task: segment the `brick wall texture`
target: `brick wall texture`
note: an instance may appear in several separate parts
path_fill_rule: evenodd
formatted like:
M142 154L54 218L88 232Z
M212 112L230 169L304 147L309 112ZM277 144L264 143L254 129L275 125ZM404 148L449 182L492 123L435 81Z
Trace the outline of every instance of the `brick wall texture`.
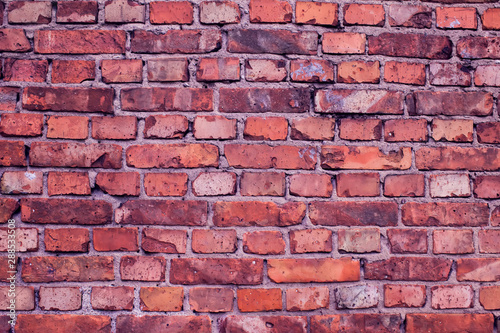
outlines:
M16 333L158 332L249 333L396 332L483 333L500 330L500 6L499 0L321 1L266 0L108 1L33 1L1 0L0 5L0 175L0 332L8 332L8 219L16 219L17 248Z

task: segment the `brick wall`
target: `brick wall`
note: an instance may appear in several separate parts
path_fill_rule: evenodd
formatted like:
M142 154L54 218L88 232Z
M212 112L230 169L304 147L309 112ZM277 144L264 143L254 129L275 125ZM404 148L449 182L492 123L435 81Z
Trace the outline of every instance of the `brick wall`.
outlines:
M7 219L14 218L17 224L17 332L276 332L496 332L500 313L500 103L500 6L495 0L293 2L284 0L218 1L29 1L5 0L0 3L0 46L2 70L0 80L0 142L1 188L0 209L0 310L8 309L7 256ZM9 332L7 310L0 313L0 332Z

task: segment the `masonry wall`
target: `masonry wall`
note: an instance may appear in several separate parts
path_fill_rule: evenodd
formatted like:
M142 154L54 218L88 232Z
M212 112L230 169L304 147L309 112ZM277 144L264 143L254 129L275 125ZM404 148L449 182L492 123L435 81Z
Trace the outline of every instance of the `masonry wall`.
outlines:
M498 332L500 309L500 129L498 100L500 89L500 7L497 1L346 1L322 2L254 0L248 1L147 1L143 3L113 0L109 1L0 1L0 46L2 70L0 85L0 151L1 179L0 218L0 332L9 332L9 270L16 270L17 332L298 332ZM17 262L11 268L8 261L9 218L15 220Z

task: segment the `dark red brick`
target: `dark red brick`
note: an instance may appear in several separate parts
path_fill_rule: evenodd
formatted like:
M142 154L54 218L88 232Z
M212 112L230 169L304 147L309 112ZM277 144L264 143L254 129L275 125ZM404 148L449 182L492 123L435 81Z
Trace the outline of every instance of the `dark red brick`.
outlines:
M121 91L121 101L123 110L132 111L152 111L156 112L173 111L213 111L213 92L211 89L191 88L128 88Z
M415 281L446 281L451 270L452 260L446 259L422 257L391 257L393 258L367 263L365 265L365 279L372 280L392 280Z
M391 333L399 333L402 322L401 316L398 314L358 314L322 315L316 315L311 317L311 332L319 333L342 332L349 333L368 332Z
M455 116L487 116L491 114L493 109L493 97L491 93L483 92L442 92L420 91L414 93L415 101L415 107L409 110L411 115L427 115L432 116L436 115Z
M119 315L116 320L116 333L132 333L155 332L160 332L168 328L168 333L183 333L187 332L208 333L212 332L211 327L211 319L207 316L179 316L169 315L143 316L139 317L130 315Z
M26 159L24 141L10 141L0 140L0 166L26 166L27 164Z
M432 35L395 33L383 33L377 36L368 36L368 53L371 55L380 55L400 57L424 58L435 59L447 59L451 58L453 45L449 37Z
M16 332L23 333L38 332L42 333L49 332L57 333L70 332L84 332L107 333L111 333L111 318L107 316L85 315L57 314L18 314L15 328Z
M402 223L408 226L484 226L488 224L489 216L489 209L487 204L483 203L461 203L441 202L419 203L412 202L402 205Z
M131 33L131 51L135 53L206 53L216 51L220 49L222 41L221 32L218 30L208 29L206 30L170 30L163 34L158 34L152 31L136 30Z
M232 113L255 113L272 112L295 113L301 113L309 110L310 98L310 93L307 89L295 88L297 89L279 88L275 89L269 88L220 88L220 111Z

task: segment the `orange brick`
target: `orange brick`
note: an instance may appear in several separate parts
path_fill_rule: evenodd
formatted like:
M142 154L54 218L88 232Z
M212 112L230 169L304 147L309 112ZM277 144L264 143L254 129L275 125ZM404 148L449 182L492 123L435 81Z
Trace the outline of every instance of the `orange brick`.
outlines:
M286 290L286 305L287 311L307 311L319 309L324 308L328 308L330 300L328 287L310 287L308 288L291 288Z
M353 173L349 174L341 173L343 174L338 174L336 178L337 196L344 197L374 196L380 195L380 181L378 173Z
M484 11L484 12L482 16L483 29L492 30L500 30L500 8L489 8Z
M384 9L382 5L355 4L346 4L344 7L344 24L349 25L362 25L383 26L385 21L385 13Z
M198 68L196 73L196 77L198 81L238 81L240 78L240 65L239 58L203 58L199 61Z
M293 16L292 12L292 8L289 2L282 0L250 0L249 10L250 14L250 22L255 23L284 23L291 22Z
M384 77L384 81L392 83L396 83L416 85L425 85L426 77L425 68L424 64L404 62L389 61L385 63Z
M418 142L427 141L428 137L427 128L427 120L423 119L399 119L395 120L389 120L385 121L384 126L385 140L389 142L408 141L414 141Z
M364 54L366 46L366 36L365 34L346 32L325 32L323 36L322 48L324 53L339 54Z
M232 253L236 251L237 247L237 239L236 230L209 230L195 229L192 233L192 246L193 252L198 253Z
M297 1L296 4L296 23L319 25L338 26L338 4L334 3L323 2Z
M237 299L238 307L241 312L249 312L272 311L282 310L282 293L281 289L275 288L271 289L237 289Z
M421 307L425 305L426 297L426 287L422 285L389 285L385 284L384 287L384 307Z
M382 136L382 121L377 119L351 119L347 118L341 120L340 127L340 138L346 140L362 140L366 141L371 140L380 140Z
M153 24L193 24L193 6L191 2L185 1L155 1L150 3L150 22Z
M264 118L254 117L248 117L245 122L244 137L249 140L285 140L287 136L288 130L288 123L286 119L281 117L268 117Z
M125 116L107 117L95 116L91 118L92 128L92 137L95 139L100 139L129 140L136 138L137 130L137 118L134 116Z
M241 177L241 195L246 196L262 196L266 195L271 196L285 196L285 174L283 173L268 172L256 173L244 172Z
M329 175L307 174L295 174L290 177L290 194L293 195L307 197L331 197L333 191L333 187L331 178Z
M184 291L182 287L141 287L139 293L141 304L140 306L142 311L156 311L169 312L182 311L183 306L182 306L184 298Z
M331 252L333 247L332 246L332 231L325 229L312 229L308 230L294 230L290 231L289 235L290 239L290 250L292 254L301 253L326 252Z
M96 180L96 184L102 191L111 195L125 195L138 196L140 193L140 175L136 172L101 172L97 174Z
M1 113L0 128L0 133L4 136L27 136L32 137L41 136L43 131L43 122L44 118L42 114L19 113Z
M49 172L47 181L48 185L48 196L59 195L65 195L69 194L78 195L90 195L91 193L88 172Z
M350 62L343 62L338 65L337 79L339 83L378 83L380 80L380 66L378 61L371 62L357 61L352 61Z
M284 254L286 245L282 235L280 231L256 231L243 234L243 249L245 253L249 253L265 255L271 255Z
M89 120L87 117L73 116L49 116L47 120L47 138L56 139L86 139L88 136L88 126Z
M108 83L127 83L142 82L142 73L143 61L140 59L128 59L126 60L103 60L101 63L102 78L103 82Z
M436 7L436 25L438 28L451 29L477 29L476 9L469 7Z
M87 80L95 80L95 61L85 60L52 60L52 83L81 83Z
M480 288L479 299L480 303L484 308L486 310L496 310L500 309L500 286L496 285L498 286L485 286Z
M308 117L310 118L296 119L292 119L291 130L291 138L295 140L333 140L335 133L335 120L330 118Z
M170 230L151 228L145 228L142 232L142 242L141 246L145 252L156 253L186 253L187 241L187 231L183 230Z
M49 252L88 252L88 246L90 242L89 233L89 229L79 228L62 228L60 229L45 229L44 231L45 237L44 235L45 250Z
M138 228L93 228L93 243L95 251L138 251Z
M425 180L424 175L413 174L415 175L389 175L385 177L384 184L384 195L391 197L400 197L404 196L413 197L419 197L424 196L424 192Z
M144 188L147 196L184 196L187 192L187 184L188 178L187 174L183 173L147 173L144 177Z

